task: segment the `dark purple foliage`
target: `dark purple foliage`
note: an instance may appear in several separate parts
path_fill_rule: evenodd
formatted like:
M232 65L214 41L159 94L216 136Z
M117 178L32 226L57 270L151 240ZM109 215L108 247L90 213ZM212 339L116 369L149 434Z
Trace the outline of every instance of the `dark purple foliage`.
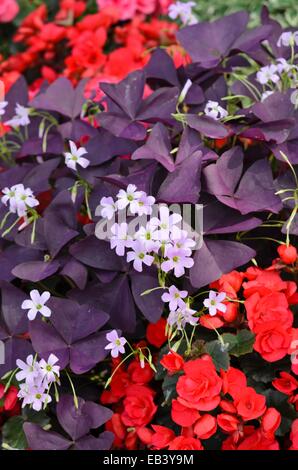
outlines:
M56 298L51 298L47 305L52 309L52 313L49 324L37 319L30 323L30 335L34 349L42 357L47 359L50 353L55 354L59 359L59 364L63 368L69 364L72 371L78 374L86 372L107 356L107 352L104 348L107 343L104 332L97 331L108 321L109 317L105 312L88 305L80 305L76 302L72 300Z
M38 424L28 423L24 423L24 429L29 446L33 450L108 450L111 446L114 437L112 433L108 432L100 433L97 438L89 432L95 430L101 427L104 423L110 419L112 415L112 411L102 406L89 401L86 401L81 398L78 399L78 409L75 408L73 396L69 395L62 395L57 406L57 416L60 426L68 436L67 438L56 432L44 431Z

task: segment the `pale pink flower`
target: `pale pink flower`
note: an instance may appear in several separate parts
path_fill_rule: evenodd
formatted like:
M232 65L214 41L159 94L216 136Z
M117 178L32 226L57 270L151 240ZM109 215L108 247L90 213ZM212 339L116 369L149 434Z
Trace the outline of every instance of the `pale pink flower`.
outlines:
M203 304L209 311L209 315L211 316L215 316L217 312L217 310L223 313L225 313L227 308L227 306L221 302L226 298L226 293L223 292L217 293L216 292L211 290L209 293L209 298L204 300Z
M137 240L133 242L131 246L133 251L129 251L127 254L127 261L129 262L133 261L133 266L136 271L141 272L143 268L143 264L148 265L146 266L151 266L154 260L153 256L147 254L146 250L143 243L139 240Z
M180 277L185 274L185 268L190 268L193 266L194 262L192 258L185 256L182 250L177 249L173 248L169 248L167 251L167 257L168 259L161 263L161 268L164 272L168 272L174 268L174 273L176 277Z
M181 308L185 307L185 303L182 299L186 298L188 294L188 292L186 291L181 291L176 288L177 287L173 285L171 286L170 286L168 291L163 294L161 298L163 302L169 302L169 309L172 311L176 310L179 306Z
M115 249L117 255L119 256L123 256L125 252L125 248L131 246L131 238L128 234L128 227L127 223L120 223L122 224L115 223L111 228L111 233L112 231L113 235L110 239L110 245L112 249Z
M114 358L118 357L119 353L123 354L125 351L124 345L128 342L127 341L124 337L119 337L119 336L116 330L113 330L105 335L108 342L110 343L105 346L105 350L111 350L111 356Z
M48 301L50 297L50 293L46 291L41 294L35 289L30 291L30 299L23 301L21 308L28 310L28 317L31 321L35 319L38 313L45 317L51 317L51 312L50 308L45 305L47 301Z
M0 23L3 23L10 22L15 18L19 11L19 6L16 0L1 0L0 3Z
M121 189L118 193L117 196L118 200L117 201L117 206L120 210L124 209L128 206L130 207L132 203L133 203L138 200L139 200L142 195L142 191L137 191L137 187L133 184L129 184L126 190Z
M88 154L87 150L83 147L77 148L76 144L72 141L70 139L69 144L70 148L70 152L66 152L64 153L65 159L65 163L67 167L75 171L77 170L77 165L81 166L82 168L86 168L89 166L90 162L87 158L83 157L83 155Z

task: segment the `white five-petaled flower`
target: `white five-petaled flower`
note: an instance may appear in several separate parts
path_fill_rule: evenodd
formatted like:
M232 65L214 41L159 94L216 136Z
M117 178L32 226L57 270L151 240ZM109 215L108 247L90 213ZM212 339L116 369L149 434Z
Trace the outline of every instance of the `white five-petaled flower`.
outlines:
M293 32L287 31L289 32L283 32L279 38L277 42L277 46L279 47L283 46L288 47L294 47L296 44L298 47L298 31Z
M124 345L128 342L127 341L124 337L119 337L119 336L116 330L112 330L112 331L106 334L106 338L109 343L105 348L107 350L111 350L111 356L114 358L118 357L119 353L123 354L125 351Z
M256 79L260 84L264 85L268 83L269 82L276 83L280 80L280 76L278 74L278 68L276 65L272 64L271 65L265 66L260 68L256 75Z
M217 120L224 118L228 116L228 112L222 107L221 107L217 101L208 100L204 110L205 115L214 119Z
M37 314L39 313L45 317L51 317L51 312L50 308L45 305L47 301L48 301L50 297L50 293L46 291L41 294L35 289L30 292L30 296L31 300L30 299L24 300L20 308L24 309L29 310L27 315L28 315L29 320L34 320Z
M20 385L20 389L18 393L18 397L23 399L22 408L23 408L27 405L31 405L35 411L40 411L43 406L51 402L52 400L51 396L47 392L42 384L35 384L29 385L25 383Z
M170 326L175 326L180 330L185 327L186 324L189 324L193 326L197 324L198 320L199 320L198 317L193 317L196 312L195 310L191 309L185 305L183 308L179 307L178 309L174 311L170 311L170 313L168 317L167 322Z
M142 191L137 191L137 187L133 184L129 184L127 187L126 191L122 189L118 192L117 197L118 198L117 203L117 207L121 210L127 207L127 206L131 207L131 204L139 200L142 195Z
M171 287L170 285L168 292L165 292L161 297L162 301L165 302L169 302L169 307L170 311L175 311L178 307L183 308L187 305L185 303L183 300L186 296L187 298L188 292L186 291L181 291L176 288L176 286L172 285Z
M19 184L17 189L16 192L16 211L19 217L24 217L26 214L28 208L33 208L39 205L39 202L35 197L32 190L30 188L26 188L21 184Z
M217 310L223 313L225 313L227 308L227 306L221 302L226 298L226 293L223 292L217 293L216 292L211 290L209 293L209 298L204 300L203 305L207 308L208 308L210 316L215 316L217 312Z
M123 256L125 252L125 248L129 247L131 246L132 238L129 236L128 231L128 224L123 222L123 223L118 224L118 223L113 224L112 228L111 226L111 231L113 235L110 239L110 245L113 250L115 247L116 254L119 256Z
M101 216L109 220L111 220L116 212L117 211L117 207L116 203L113 199L112 197L102 197L101 201L100 199L100 205L102 206L101 213L100 211Z
M40 360L39 365L40 369L40 373L44 381L45 379L46 383L48 383L55 382L57 377L59 377L60 373L60 366L56 365L59 360L54 354L50 354L47 361L43 359Z
M26 384L30 385L34 383L39 376L40 373L38 361L34 360L33 355L29 355L26 360L26 362L23 361L19 359L17 359L16 363L17 367L21 370L16 374L16 379L19 381L25 380Z
M153 217L150 221L151 227L159 229L154 231L154 239L162 243L166 243L169 241L171 232L176 226L178 224L183 220L180 214L174 213L170 214L170 211L168 207L162 204L159 208L159 218Z
M194 261L191 257L185 256L184 250L180 250L173 247L167 249L167 260L163 261L161 265L161 269L165 272L169 272L170 270L174 269L174 273L176 277L180 277L185 274L185 268L190 268L194 265Z
M168 11L168 15L171 19L175 20L178 18L180 18L183 25L189 25L194 24L198 22L196 17L195 16L192 11L192 6L193 8L196 4L194 1L184 2L177 1L176 3L170 5Z
M87 168L89 166L90 162L87 158L83 157L83 155L88 154L87 150L83 147L78 148L74 142L70 140L69 142L70 152L66 152L64 153L65 159L65 163L67 167L75 171L76 171L77 164L83 168Z
M32 208L39 205L39 201L35 197L31 189L29 188L24 188L24 184L18 184L9 188L5 188L2 190L3 196L0 201L5 205L9 204L9 211L13 213L17 213L19 217L24 217L26 214L28 208Z
M0 101L0 116L4 115L5 113L5 109L8 104L8 102L6 101Z
M148 266L151 266L154 260L154 257L148 254L143 243L139 240L136 240L131 243L131 247L133 251L129 251L127 254L127 261L129 262L133 261L133 266L136 271L141 272L142 272L143 267L142 265L144 264Z
M175 227L175 229L174 227L170 236L174 248L178 249L186 255L184 256L190 256L192 252L192 250L196 244L196 243L193 239L188 236L188 232L185 230L180 230L179 228Z
M155 235L156 227L153 227L149 220L145 227L142 226L136 233L135 236L136 239L141 241L143 244L147 252L152 252L152 251L157 253L160 247L160 243L154 239Z
M17 192L19 185L19 184L15 185L14 185L10 188L7 187L2 190L3 197L2 195L1 201L6 207L9 202L9 208L10 212L15 213L17 212Z
M134 215L136 214L140 216L145 215L151 215L152 213L152 207L155 202L155 198L152 196L148 196L145 192L141 191L140 192L141 194L139 198L133 200L130 204L130 212Z
M17 103L15 109L15 116L11 119L5 122L6 125L17 128L17 127L21 126L25 126L29 124L30 124L29 114L30 114L31 109L23 106Z
M293 66L286 61L286 59L282 58L278 58L276 62L277 62L277 67L278 71L280 74L284 72L288 73L289 72L290 72L293 67Z

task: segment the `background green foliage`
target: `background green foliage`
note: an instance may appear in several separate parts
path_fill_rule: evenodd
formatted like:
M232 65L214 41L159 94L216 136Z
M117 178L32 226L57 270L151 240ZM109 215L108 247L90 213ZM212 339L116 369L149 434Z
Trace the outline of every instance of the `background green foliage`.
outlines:
M267 6L270 12L270 16L276 19L285 27L289 26L298 27L298 0L218 0L194 0L197 5L194 9L200 21L208 21L212 19L216 19L230 13L241 10L247 10L251 15L251 25L254 26L260 23L260 13L262 6Z
M254 26L259 23L260 11L263 5L266 5L269 9L271 16L277 20L286 27L287 26L298 27L298 0L193 0L198 5L194 8L198 16L199 20L203 21L215 19L235 11L246 10L251 13L251 25ZM35 8L42 3L46 3L50 10L56 10L58 4L58 0L18 0L21 12L17 20L19 20ZM96 11L96 4L95 0L88 0L88 12L90 13Z

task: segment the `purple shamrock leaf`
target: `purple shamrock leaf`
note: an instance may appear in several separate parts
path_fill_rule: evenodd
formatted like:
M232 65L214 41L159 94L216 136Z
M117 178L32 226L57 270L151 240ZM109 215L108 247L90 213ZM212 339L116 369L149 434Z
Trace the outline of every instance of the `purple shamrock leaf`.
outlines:
M204 170L204 174L207 190L209 193L213 194L223 203L233 208L238 210L243 214L247 214L250 212L268 210L266 211L278 212L281 206L279 198L275 195L275 191L271 168L269 164L265 159L254 162L247 170L241 178L243 166L243 152L239 147L235 147L225 152L224 152L215 164L208 165Z
M5 113L5 120L11 119L15 114L15 108L18 103L23 106L27 106L28 102L28 87L25 79L22 75L11 87L7 93L5 98L8 103Z
M0 340L4 342L5 363L0 365L0 377L2 377L7 371L12 370L16 367L16 360L20 359L24 360L32 351L32 347L25 335L28 331L28 319L26 314L21 308L21 303L28 297L23 292L7 282L2 281L0 284L2 301L0 320Z
M159 84L161 87L166 81L166 85L170 85L180 87L180 84L176 68L172 58L170 56L164 49L158 48L153 52L149 61L145 68L146 79L151 86L151 83L155 84Z
M38 156L44 154L55 154L61 155L63 151L64 147L64 143L61 135L57 132L52 132L47 135L46 142L46 147L44 150L44 143L42 138L35 137L31 137L23 143L20 151L18 152L17 157L18 159L34 155Z
M90 166L100 165L108 161L117 156L125 155L130 154L137 148L136 143L127 139L116 137L105 129L99 129L97 135L90 140L86 146L86 149L88 153L88 158L90 162Z
M58 194L45 211L44 216L44 232L47 245L50 253L53 257L57 255L60 250L73 238L78 235L76 217L76 209L71 199L70 191L64 190Z
M239 51L248 52L253 49L270 34L272 27L268 25L260 27L250 31L246 30L249 17L248 12L240 11L211 22L201 22L197 24L183 28L177 34L178 40L190 55L194 62L198 62L203 68L211 68L217 65L233 51Z
M40 253L36 250L30 248L24 249L24 247L15 245L12 244L0 252L0 259L1 267L0 276L0 280L9 281L13 280L15 276L12 274L12 270L18 265L24 262L35 261L40 259ZM30 233L30 239L31 237L31 231Z
M85 100L84 95L84 90L86 82L83 79L75 89L69 80L63 77L61 77L54 81L47 89L42 91L31 101L30 105L35 108L51 111L55 111L74 120L80 114Z
M157 162L152 162L148 163L146 162L140 161L128 167L128 175L122 176L124 175L118 174L108 175L101 177L101 180L105 181L114 185L118 188L126 189L129 184L135 184L139 190L145 191L147 194L151 194L152 182L156 172Z
M84 264L91 267L100 269L113 271L117 270L121 270L124 268L125 264L121 258L115 254L115 252L111 250L109 245L107 241L100 240L93 235L91 235L75 243L70 247L69 251L72 256L79 261Z
M67 260L63 268L60 273L61 275L66 276L72 280L76 284L78 288L82 290L86 287L88 276L88 271L86 267L81 263L72 257L71 256L68 262Z
M42 357L47 358L50 353L55 354L59 359L59 365L63 368L70 364L70 367L74 373L80 374L88 371L104 358L107 354L104 348L106 344L106 340L104 332L97 332L107 321L109 317L105 312L89 305L80 305L76 302L72 300L56 298L52 297L47 304L52 312L50 320L50 324L39 320L36 320L30 323L30 334L34 350Z
M107 450L111 447L114 437L112 433L108 432L100 433L98 437L91 436L90 431L99 428L112 417L112 411L102 406L92 402L86 401L81 398L78 399L78 409L75 408L73 396L69 395L62 395L56 408L58 421L64 431L68 434L69 438L66 438L56 432L51 432L44 431L38 424L28 423L24 423L24 430L29 446L33 450Z
M193 153L179 165L176 168L173 172L168 174L168 175L161 185L157 197L159 201L171 203L185 203L189 202L194 204L198 202L201 185L200 178L201 174L202 152L199 150Z
M105 93L108 106L107 112L100 113L97 118L102 127L110 131L116 136L137 141L146 139L146 129L142 122L172 122L171 115L175 110L179 92L176 87L158 89L143 101L142 99L144 91L145 81L145 75L144 71L136 71L129 74L126 78L116 85L105 83L101 84L101 88Z
M139 148L133 153L132 158L133 160L144 159L151 159L155 160L165 167L169 172L174 171L175 165L172 157L170 153L171 151L171 144L169 135L167 130L165 126L161 123L157 123L152 129L146 142L143 146Z
M245 264L255 256L255 251L246 245L232 241L222 240L205 240L201 248L197 250L194 256L194 264L190 271L190 280L192 285L197 288L200 288L220 278L224 274L229 272L236 268Z
M208 116L199 116L195 114L186 114L185 117L187 123L189 127L199 132L204 136L217 139L226 138L229 134L229 129L223 124L219 122Z
M30 261L24 262L15 266L12 271L12 274L19 279L28 280L33 282L37 282L47 278L51 276L57 272L61 264L56 260L47 262L43 261Z
M295 117L295 124L288 135L286 140L279 144L270 143L269 146L275 156L279 160L284 161L281 152L285 154L289 160L293 165L298 165L298 114L296 110Z

